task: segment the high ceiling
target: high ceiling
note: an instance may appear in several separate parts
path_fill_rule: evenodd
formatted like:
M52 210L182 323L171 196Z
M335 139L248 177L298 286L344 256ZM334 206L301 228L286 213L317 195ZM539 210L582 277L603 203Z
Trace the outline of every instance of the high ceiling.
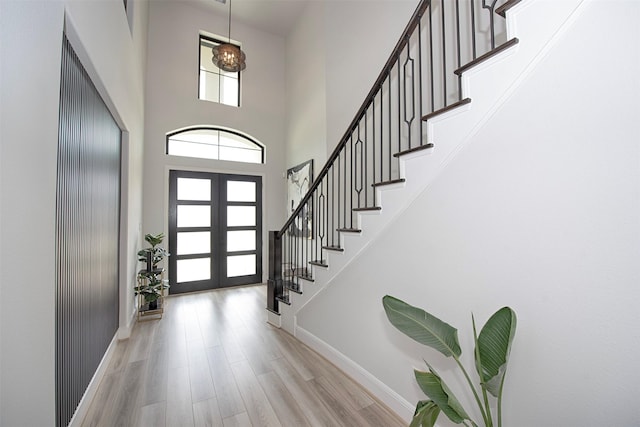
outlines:
M241 22L246 25L274 34L286 37L299 18L305 6L310 0L231 0L232 36L234 22ZM219 0L186 0L216 13L228 16L229 0L224 4Z

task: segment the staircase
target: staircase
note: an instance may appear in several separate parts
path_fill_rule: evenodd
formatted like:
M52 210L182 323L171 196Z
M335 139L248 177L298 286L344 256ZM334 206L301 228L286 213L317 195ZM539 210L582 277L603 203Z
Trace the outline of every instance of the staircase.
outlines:
M350 359L299 324L299 318L327 292L335 278L363 252L389 224L411 205L412 201L428 188L438 174L472 138L522 80L568 21L582 0L554 2L553 13L548 12L549 2L538 0L463 0L422 0L418 6L387 62L349 127L298 207L280 230L271 232L269 245L268 322L288 331L322 354L366 386L399 413L408 413L413 407L370 374L360 361ZM515 17L518 17L518 34L536 35L529 39L515 37ZM315 317L332 317L332 312L314 313ZM379 268L401 268L396 265Z
M393 200L395 192L402 187L401 199L408 200L428 182L418 177L410 180L406 168L411 159L432 153L435 148L433 130L434 123L469 109L472 100L463 86L463 75L500 54L517 46L518 38L508 36L505 19L507 12L522 0L507 0L498 5L498 0L422 0L419 4L372 88L344 135L295 211L280 230L270 232L268 299L269 321L295 334L295 309L284 307L302 307L338 272L367 240L362 238L365 233L370 236L405 205L402 200ZM366 217L373 215L381 217L385 193L384 216L365 227Z

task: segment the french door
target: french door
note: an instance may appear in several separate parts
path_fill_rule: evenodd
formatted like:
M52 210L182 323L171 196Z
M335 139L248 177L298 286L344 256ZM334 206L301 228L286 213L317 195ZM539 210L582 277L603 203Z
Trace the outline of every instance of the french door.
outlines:
M262 202L261 177L240 175L179 171L171 170L170 175L169 198L169 293L174 294L262 282Z

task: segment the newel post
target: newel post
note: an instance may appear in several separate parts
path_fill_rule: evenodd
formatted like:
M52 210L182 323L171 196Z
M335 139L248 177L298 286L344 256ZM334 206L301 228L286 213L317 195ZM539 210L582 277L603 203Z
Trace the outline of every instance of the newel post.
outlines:
M277 297L282 294L282 242L278 235L278 231L269 231L269 273L267 287L267 309L275 313L279 312Z

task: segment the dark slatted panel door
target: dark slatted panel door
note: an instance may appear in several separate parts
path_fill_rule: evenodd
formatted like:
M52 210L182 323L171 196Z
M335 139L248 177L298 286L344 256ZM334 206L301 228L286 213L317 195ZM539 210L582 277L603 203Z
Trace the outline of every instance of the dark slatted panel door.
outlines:
M90 381L116 332L118 325L118 262L121 132L65 36L63 43L61 77L58 153L56 226L56 426L67 426Z

